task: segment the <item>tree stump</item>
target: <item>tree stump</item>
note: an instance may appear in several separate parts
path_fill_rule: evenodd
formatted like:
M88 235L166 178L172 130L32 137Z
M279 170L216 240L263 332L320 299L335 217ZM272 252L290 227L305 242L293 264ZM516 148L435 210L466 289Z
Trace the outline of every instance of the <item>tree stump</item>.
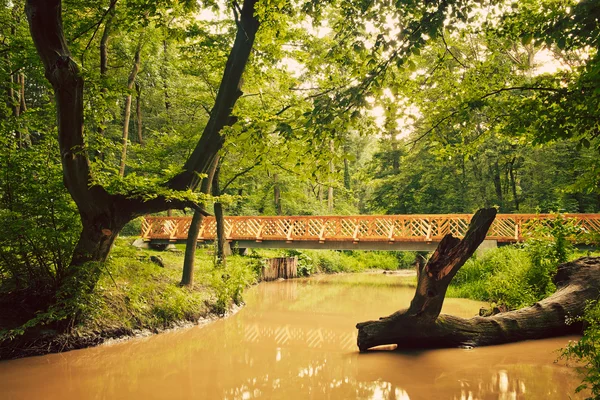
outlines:
M531 306L515 311L500 313L490 317L477 317L466 319L440 313L447 288L451 280L485 237L496 213L495 209L482 209L474 215L464 239L460 240L449 235L443 238L438 247L427 263L421 263L417 266L418 282L414 297L408 309L402 310L376 321L368 321L357 324L358 332L357 344L361 352L377 346L394 344L401 348L431 348L491 345L524 340L558 336L581 331L581 325L573 319L582 314L587 300L596 299L600 293L600 258L588 257L560 265L554 280L558 290L554 295Z
M284 279L297 278L297 267L298 257L280 257L278 258L273 258L265 260L265 265L262 266L261 275L261 280L270 281L282 278Z

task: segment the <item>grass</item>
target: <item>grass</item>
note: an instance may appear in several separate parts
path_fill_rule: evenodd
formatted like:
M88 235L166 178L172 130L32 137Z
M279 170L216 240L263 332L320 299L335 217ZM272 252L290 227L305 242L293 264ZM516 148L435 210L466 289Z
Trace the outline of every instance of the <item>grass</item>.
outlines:
M528 305L536 301L535 295L528 282L527 277L533 266L529 257L523 250L512 246L507 246L496 249L486 251L482 257L473 257L467 261L454 278L447 292L447 297L456 297L500 303L510 308L518 308L524 305Z
M121 238L117 241L94 292L90 305L84 309L82 329L95 331L118 330L132 331L142 329L154 330L167 328L176 322L187 321L195 321L210 313L224 314L232 303L241 303L243 289L256 282L259 262L256 258L230 256L225 268L214 268L212 249L199 249L197 253L193 287L180 287L184 248L178 245L176 251L157 252L159 251L138 249L130 245L131 238ZM160 256L164 263L164 269L150 261L150 256Z

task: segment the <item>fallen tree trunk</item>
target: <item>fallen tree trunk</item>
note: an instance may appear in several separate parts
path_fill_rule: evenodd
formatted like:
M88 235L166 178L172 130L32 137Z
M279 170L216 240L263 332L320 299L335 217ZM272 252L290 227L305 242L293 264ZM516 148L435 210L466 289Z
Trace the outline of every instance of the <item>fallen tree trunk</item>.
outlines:
M361 352L377 346L394 344L401 348L428 348L484 346L533 339L537 339L581 332L581 324L574 319L583 313L587 301L595 299L600 295L600 257L586 257L559 266L554 281L557 287L557 293L529 307L488 317L477 317L465 319L449 315L439 315L447 287L455 274L481 242L495 216L495 210L480 210L473 218L465 238L461 241L448 235L444 238L427 264L418 266L418 282L416 292L409 308L376 321L370 321L357 324L358 332L357 344Z

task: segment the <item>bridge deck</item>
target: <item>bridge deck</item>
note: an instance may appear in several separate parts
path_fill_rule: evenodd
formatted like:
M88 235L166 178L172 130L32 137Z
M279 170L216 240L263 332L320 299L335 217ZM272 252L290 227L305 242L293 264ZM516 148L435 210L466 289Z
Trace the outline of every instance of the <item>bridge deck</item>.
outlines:
M463 237L473 214L448 214L442 215L326 216L234 216L225 218L226 240L242 242L296 243L300 242L320 244L336 242L355 243L375 242L384 243L430 243L440 241L445 235L450 233L456 237ZM501 242L513 242L522 241L537 225L546 224L557 216L552 214L498 214L485 239ZM191 217L148 217L143 218L141 237L146 241L177 242L185 241L191 221ZM600 233L600 214L564 214L563 217L573 219L586 233ZM198 240L214 240L216 233L216 223L214 217L204 218Z

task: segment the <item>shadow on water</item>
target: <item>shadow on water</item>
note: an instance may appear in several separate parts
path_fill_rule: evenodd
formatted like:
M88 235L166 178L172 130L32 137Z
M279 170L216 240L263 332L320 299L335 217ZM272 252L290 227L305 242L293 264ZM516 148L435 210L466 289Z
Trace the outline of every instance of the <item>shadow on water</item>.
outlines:
M351 277L340 275L315 279L260 284L246 293L247 306L237 314L204 327L198 327L96 348L0 363L0 387L7 399L129 399L133 398L208 399L323 399L555 399L580 398L572 394L581 379L574 369L554 362L557 349L565 345L569 339L563 338L473 349L450 349L419 351L379 351L359 355L356 345L356 322L380 317L407 305L415 289L396 284L375 285L383 279L401 279L388 276L355 275ZM448 299L442 311L466 317L476 314L481 303L466 300Z

